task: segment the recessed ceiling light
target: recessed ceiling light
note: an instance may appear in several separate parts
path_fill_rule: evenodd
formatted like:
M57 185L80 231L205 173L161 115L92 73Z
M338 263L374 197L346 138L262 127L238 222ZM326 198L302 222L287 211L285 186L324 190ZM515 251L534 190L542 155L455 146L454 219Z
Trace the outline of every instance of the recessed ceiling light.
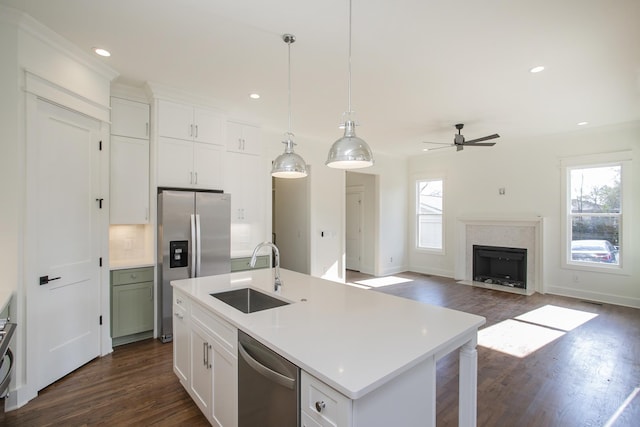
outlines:
M538 66L531 68L529 71L532 73L538 73L544 70L546 68L543 66Z
M101 48L96 47L96 48L93 49L95 53L101 56L106 57L110 57L111 55L111 54L108 50Z
M261 96L257 93L252 93L248 96L252 99L259 99L260 97Z
M588 124L588 122L587 121L583 121L576 124L579 126L584 126Z

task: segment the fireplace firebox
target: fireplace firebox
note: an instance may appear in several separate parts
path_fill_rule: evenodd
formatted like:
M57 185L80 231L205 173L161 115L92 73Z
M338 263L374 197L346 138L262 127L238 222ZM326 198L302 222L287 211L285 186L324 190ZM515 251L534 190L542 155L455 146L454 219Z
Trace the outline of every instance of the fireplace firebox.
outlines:
M522 289L526 289L527 263L527 249L490 246L473 245L473 280L477 282L481 282L489 284L495 284Z

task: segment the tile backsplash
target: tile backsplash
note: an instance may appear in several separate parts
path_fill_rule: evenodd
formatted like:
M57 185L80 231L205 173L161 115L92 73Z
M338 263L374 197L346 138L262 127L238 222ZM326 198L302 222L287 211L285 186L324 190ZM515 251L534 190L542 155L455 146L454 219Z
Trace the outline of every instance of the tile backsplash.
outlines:
M110 265L125 265L152 264L154 260L153 233L153 227L150 225L111 225L109 231L109 239L110 261Z

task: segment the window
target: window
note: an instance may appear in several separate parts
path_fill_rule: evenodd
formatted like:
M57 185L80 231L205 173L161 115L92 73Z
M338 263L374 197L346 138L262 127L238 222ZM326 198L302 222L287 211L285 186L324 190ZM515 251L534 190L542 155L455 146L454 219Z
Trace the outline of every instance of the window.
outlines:
M416 180L416 215L417 223L416 227L417 233L416 239L418 248L422 249L443 250L443 179L433 179L431 180Z
M590 268L599 268L620 269L624 253L624 235L623 224L624 202L623 191L624 161L605 164L583 164L566 167L566 235L567 241L566 264Z

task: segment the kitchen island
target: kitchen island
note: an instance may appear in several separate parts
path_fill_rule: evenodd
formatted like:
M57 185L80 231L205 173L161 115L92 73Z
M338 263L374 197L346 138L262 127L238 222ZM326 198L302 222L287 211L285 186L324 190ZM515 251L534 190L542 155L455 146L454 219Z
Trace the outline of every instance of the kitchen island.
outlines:
M436 374L436 360L455 350L460 350L460 368L459 422L460 426L474 426L476 421L477 357L477 329L486 322L483 317L345 285L281 269L283 286L278 294L273 292L272 271L265 269L174 281L174 320L191 319L189 324L174 323L174 370L184 385L214 425L235 425L237 408L235 373L232 369L237 369L237 330L243 331L302 369L301 411L302 425L375 426L435 426ZM291 304L254 313L246 314L209 295L242 287L251 287L286 301ZM202 346L211 348L210 341L215 344L211 355L205 354L205 368L218 364L228 367L217 375L214 370L211 397L194 390L194 381L200 381L198 374L184 366L186 360L194 357L193 352L202 352ZM324 412L315 410L312 400L319 396L336 406ZM189 327L208 334L194 345L194 340L186 339ZM227 384L216 393L216 376ZM215 398L227 399L220 402L217 417ZM230 397L221 395L223 389L232 392Z

